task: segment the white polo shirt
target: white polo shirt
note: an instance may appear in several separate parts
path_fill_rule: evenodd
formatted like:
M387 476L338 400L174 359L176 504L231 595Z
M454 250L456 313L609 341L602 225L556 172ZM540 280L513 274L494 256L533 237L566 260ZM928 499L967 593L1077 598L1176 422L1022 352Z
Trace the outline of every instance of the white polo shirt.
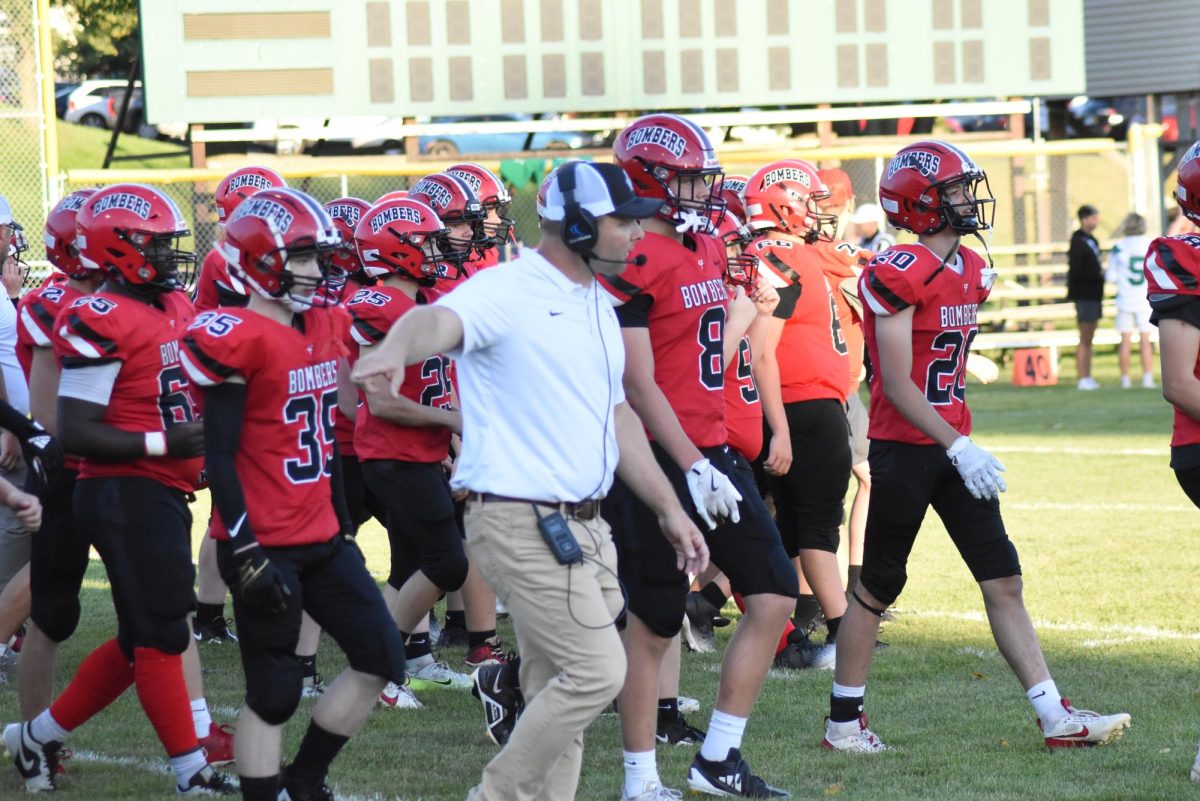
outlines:
M534 250L525 250L519 259L477 274L436 303L460 316L464 329L463 347L447 354L456 360L463 418L463 449L452 486L456 489L543 501L576 502L605 495L610 488L618 458L613 407L623 401L624 348L615 311L599 293L595 282L586 288L570 280Z

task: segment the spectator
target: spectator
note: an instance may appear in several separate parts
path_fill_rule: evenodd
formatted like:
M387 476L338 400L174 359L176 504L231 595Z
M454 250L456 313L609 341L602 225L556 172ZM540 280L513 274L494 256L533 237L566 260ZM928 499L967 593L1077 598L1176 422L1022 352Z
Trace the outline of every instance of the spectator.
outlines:
M1115 244L1107 263L1106 280L1117 286L1117 304L1116 329L1120 333L1119 360L1122 388L1131 387L1129 372L1132 333L1135 329L1139 332L1142 372L1142 387L1155 388L1152 370L1152 347L1150 341L1150 306L1145 289L1144 261L1149 244L1146 234L1146 221L1140 214L1130 213L1122 223L1121 234L1123 238Z
M1074 301L1079 329L1079 342L1076 354L1077 364L1078 390L1094 390L1099 388L1091 373L1092 343L1098 320L1101 315L1104 284L1104 277L1100 262L1100 251L1098 242L1092 233L1099 224L1100 214L1094 206L1086 204L1079 208L1077 214L1081 226L1073 233L1070 243L1068 257L1068 299Z
M856 209L851 219L859 238L858 247L877 252L883 251L895 244L894 236L888 230L886 219L882 210L876 203L864 203Z

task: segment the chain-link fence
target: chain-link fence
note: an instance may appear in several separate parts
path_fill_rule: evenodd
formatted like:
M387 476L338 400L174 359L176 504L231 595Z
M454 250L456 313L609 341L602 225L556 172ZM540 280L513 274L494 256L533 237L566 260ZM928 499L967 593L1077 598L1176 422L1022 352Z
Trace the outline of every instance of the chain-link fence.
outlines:
M26 230L34 256L40 256L41 229L47 205L45 155L43 134L42 89L40 78L40 58L36 0L0 0L0 143L0 195L5 196L13 207L14 217Z

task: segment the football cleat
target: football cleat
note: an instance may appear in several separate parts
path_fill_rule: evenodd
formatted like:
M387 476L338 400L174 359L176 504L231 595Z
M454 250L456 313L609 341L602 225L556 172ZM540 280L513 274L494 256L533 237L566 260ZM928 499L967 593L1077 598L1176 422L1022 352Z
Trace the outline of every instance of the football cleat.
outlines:
M233 623L232 619L224 618L217 618L198 625L195 631L195 639L202 644L221 644L227 642L237 643L238 639L231 628Z
M393 682L389 682L381 693L378 703L382 706L394 709L422 709L424 705L416 698L408 684L398 685Z
M465 628L457 626L444 626L435 641L438 648L464 647L468 646L468 636Z
M12 759L19 773L24 780L27 791L32 793L43 792L53 792L56 788L57 764L62 743L58 742L39 743L30 733L30 724L26 722L9 724L4 728L3 737L6 752Z
M868 754L891 750L869 728L865 713L855 720L846 722L835 722L826 718L825 735L821 743L822 747L828 750Z
M689 723L681 712L677 710L669 712L659 708L657 719L656 740L661 743L676 745L693 745L698 746L703 743L706 733Z
M240 787L237 782L216 771L210 766L206 766L192 776L187 785L176 784L176 792L180 795L236 795L240 793Z
M301 697L306 699L319 698L324 694L325 686L322 674L318 673L302 677L303 681Z
M629 796L623 788L621 801L677 801L682 798L682 792L664 787L659 782L652 782L644 787L643 791L635 796Z
M715 639L714 628L718 619L724 622L720 625L728 625L729 620L720 616L720 610L716 608L703 596L698 592L689 592L686 599L683 626L684 642L692 652L709 653L715 650Z
M688 772L688 785L693 792L725 797L760 798L791 798L790 793L769 785L762 779L751 772L739 749L730 749L725 759L718 762L709 761L697 754Z
M327 784L312 784L290 776L286 767L281 771L280 780L280 789L276 801L335 801L335 796Z
M208 764L214 766L220 766L228 764L234 761L234 729L228 725L218 725L215 721L210 724L209 733L204 737L198 738L199 744L204 750Z
M465 674L454 671L444 662L434 662L408 675L410 687L415 691L435 689L469 689L472 685L472 679Z
M464 660L466 665L471 668L478 668L485 665L502 664L510 661L511 655L502 650L500 640L494 637L468 651Z
M493 742L502 747L506 744L524 707L524 698L519 686L519 662L515 660L507 663L480 666L472 675L472 694L481 701L484 708L486 733Z
M1068 714L1056 722L1044 727L1039 719L1038 723L1048 747L1085 747L1108 744L1119 737L1130 724L1131 716L1126 713L1103 715L1087 710L1078 710L1070 706L1069 699L1063 698L1062 705Z
M790 643L775 657L774 664L775 668L797 669L832 670L836 664L836 646L832 644L816 644L804 638Z

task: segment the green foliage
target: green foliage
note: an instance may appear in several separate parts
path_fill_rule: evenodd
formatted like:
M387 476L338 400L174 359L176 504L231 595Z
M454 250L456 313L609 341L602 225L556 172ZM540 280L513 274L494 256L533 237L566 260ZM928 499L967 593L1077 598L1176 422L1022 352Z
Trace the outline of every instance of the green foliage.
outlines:
M74 32L75 41L71 42L56 35L53 44L57 66L65 73L87 77L115 76L125 78L139 50L139 18L137 0L52 0L52 4L69 9L77 22Z

